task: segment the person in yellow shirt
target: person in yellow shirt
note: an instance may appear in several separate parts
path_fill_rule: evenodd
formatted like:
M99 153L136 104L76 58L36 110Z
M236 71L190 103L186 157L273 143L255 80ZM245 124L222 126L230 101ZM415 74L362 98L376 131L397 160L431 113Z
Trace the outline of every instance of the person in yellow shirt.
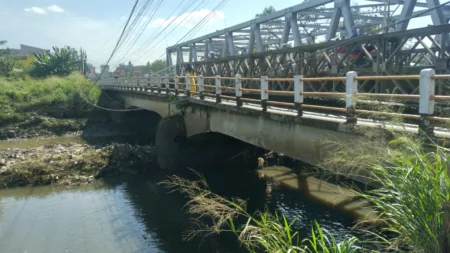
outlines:
M190 64L187 64L185 69L185 73L189 75L190 77L190 91L192 92L196 92L197 90L196 82L195 80L196 74L194 70Z

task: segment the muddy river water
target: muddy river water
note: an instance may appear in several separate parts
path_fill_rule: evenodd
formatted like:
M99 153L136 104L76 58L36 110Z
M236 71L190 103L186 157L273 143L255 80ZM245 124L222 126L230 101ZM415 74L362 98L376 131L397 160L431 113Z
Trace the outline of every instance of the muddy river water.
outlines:
M189 242L182 241L183 232L192 227L192 222L182 207L186 204L184 197L176 193L169 193L156 183L166 178L169 173L155 168L146 174L137 176L127 176L97 181L91 184L75 187L48 186L0 190L0 253L42 253L65 252L87 253L112 252L156 252L178 253L203 252L243 252L236 243L234 237L225 235L211 236L206 239L197 238ZM266 197L264 190L265 183L258 179L254 172L240 168L224 168L220 167L204 169L204 173L213 190L225 196L238 196L248 200L249 209L254 210L267 208L285 212L290 218L299 217L295 227L306 235L316 220L326 229L334 234L340 239L353 234L351 217L313 201L298 192L293 192L282 189L275 189L271 197ZM0 148L5 148L6 144L0 142Z

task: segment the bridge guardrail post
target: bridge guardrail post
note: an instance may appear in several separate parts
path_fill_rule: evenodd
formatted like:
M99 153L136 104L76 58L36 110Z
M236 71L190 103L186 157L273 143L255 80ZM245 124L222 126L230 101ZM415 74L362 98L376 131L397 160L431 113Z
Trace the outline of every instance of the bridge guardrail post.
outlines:
M221 80L219 75L216 75L215 77L216 93L216 103L220 103L221 101Z
M169 76L167 75L165 75L165 85L166 95L170 94L169 93L169 83L168 85L169 80Z
M356 97L358 85L358 81L354 79L358 76L356 71L348 71L346 75L346 112L347 124L353 124L357 123L357 118L355 113L356 103Z
M162 83L161 85L162 81L161 76L158 76L157 91L159 95L161 93L161 89Z
M186 88L186 93L185 93L187 97L190 97L191 96L190 91L190 75L188 74L187 73L185 78Z
M150 89L151 93L154 93L154 90L155 86L154 88L155 81L153 77L150 77Z
M204 79L203 75L199 75L201 76L198 76L198 85L199 95L201 100L204 100Z
M146 93L148 90L148 88L150 84L150 79L148 76L145 81L147 81L145 83L147 84L144 85L144 89L143 89Z
M235 79L235 88L236 104L239 108L240 107L243 105L241 98L242 98L242 89L241 91L242 86L241 79L240 81L241 76L240 74L236 74Z
M419 125L419 135L425 136L432 136L433 132L433 127L430 121L426 117L433 115L434 111L435 101L430 97L435 95L435 80L431 78L435 75L435 69L424 69L420 71L419 89L420 93L419 104L419 112L420 116Z
M178 92L179 88L178 81L178 76L175 76L175 88L174 86L175 90L175 95L178 96L179 94L179 90Z
M265 112L267 111L267 101L269 97L269 95L267 91L269 87L268 85L268 81L266 79L269 77L267 76L261 76L260 79L261 101L262 111Z
M295 107L297 111L298 116L301 117L302 117L303 113L302 109L302 105L304 101L304 97L302 94L304 90L304 88L302 78L304 76L300 75L294 75L294 99Z

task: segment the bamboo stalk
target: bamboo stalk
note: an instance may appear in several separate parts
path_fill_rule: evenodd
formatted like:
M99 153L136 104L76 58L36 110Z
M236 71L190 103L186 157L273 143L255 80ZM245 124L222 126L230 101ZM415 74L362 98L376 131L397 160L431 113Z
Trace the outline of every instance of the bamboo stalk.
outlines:
M389 98L406 99L419 99L420 95L399 94L385 94L367 93L358 93L357 96L377 97L380 98Z
M438 79L450 79L450 75L435 75L430 78L437 80Z
M265 81L273 81L286 82L290 82L295 80L292 78L266 78Z
M274 105L285 106L290 107L294 107L295 105L295 103L282 102L276 101L267 101L267 104Z
M442 96L439 95L435 96L431 96L430 99L433 100L449 101L450 100L450 96Z
M253 89L243 88L238 89L241 91L252 93L259 93L262 91L259 89Z
M295 93L292 91L285 91L271 90L267 90L267 93L272 94L287 95L291 95L292 97Z
M345 81L346 79L346 77L317 77L313 78L302 78L301 81L317 82L326 81Z
M419 115L403 114L397 113L383 112L377 111L359 110L359 109L354 111L357 113L364 114L375 114L384 115L395 116L410 119L420 119L420 117Z
M398 75L394 76L359 76L355 77L355 80L406 80L419 79L420 77L420 75Z
M327 97L341 97L346 95L346 93L330 92L302 92L299 94L306 96L310 96Z
M346 112L346 109L344 108L331 107L325 106L311 105L305 104L301 104L301 107L307 109L315 109L322 110L333 111L342 112Z

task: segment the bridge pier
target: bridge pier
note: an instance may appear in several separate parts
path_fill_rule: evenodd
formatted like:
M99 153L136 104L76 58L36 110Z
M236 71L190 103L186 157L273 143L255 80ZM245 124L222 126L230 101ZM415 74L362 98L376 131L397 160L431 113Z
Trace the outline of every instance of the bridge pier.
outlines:
M178 168L180 165L179 159L180 153L179 146L180 142L186 139L186 130L183 116L179 115L175 115L177 116L172 116L162 119L159 124L157 129L155 143L156 152L158 165L163 169L173 170Z

